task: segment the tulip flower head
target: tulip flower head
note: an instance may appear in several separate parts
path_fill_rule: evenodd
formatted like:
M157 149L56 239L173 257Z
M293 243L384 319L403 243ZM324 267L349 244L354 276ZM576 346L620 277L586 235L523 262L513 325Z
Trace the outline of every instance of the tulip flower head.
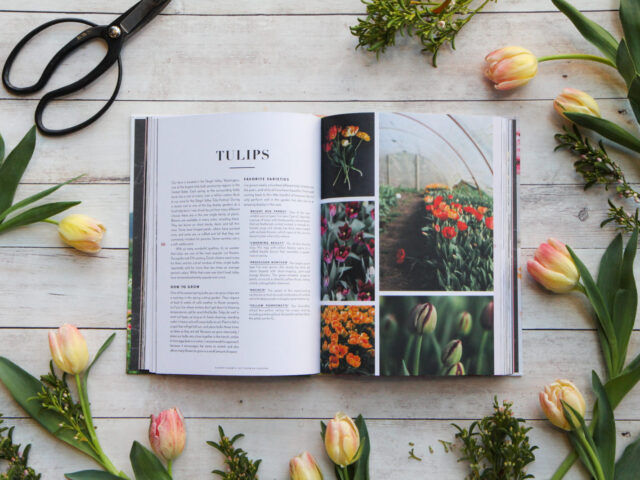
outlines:
M584 416L586 409L585 401L581 393L573 383L567 380L563 380L559 379L549 385L545 386L544 390L539 394L539 398L542 409L549 420L552 424L560 428L568 431L572 430L571 426L564 413L562 402L572 407L579 415ZM572 422L578 423L577 419L573 417Z
M560 115L566 119L565 113L579 113L599 117L601 116L599 107L595 99L585 92L571 88L566 88L558 95L554 101L554 108Z
M325 447L328 455L335 464L341 467L345 467L357 461L360 453L360 439L359 432L353 420L342 412L338 412L333 419L329 420L325 433Z
M492 330L494 321L494 302L490 301L484 309L481 315L480 323L484 330Z
M446 366L457 364L461 360L462 354L462 342L458 339L454 339L446 345L442 352L442 363Z
M87 367L89 359L89 354L86 342L79 330L74 325L64 324L55 331L49 331L49 342L52 358L56 365L63 371L69 374L74 375L80 374Z
M151 421L149 429L149 439L151 447L158 457L170 462L179 457L185 447L186 435L184 419L180 411L176 408L172 408L161 412L158 416L151 415Z
M470 313L465 311L459 315L458 320L458 330L460 334L464 335L468 335L472 328L473 324L472 317Z
M527 269L529 273L536 281L549 290L555 293L565 293L574 289L578 284L580 275L572 258L565 245L561 242L550 237L546 243L542 243L535 252L534 259L527 262Z
M101 250L100 243L106 230L102 223L88 216L79 214L71 214L62 219L58 225L59 234L64 242L80 251L88 253L97 253Z
M499 90L506 90L518 87L527 83L537 74L538 64L537 58L529 50L516 46L508 46L492 52L485 57L488 64L485 70L485 76L495 84L495 88Z
M425 333L431 333L435 330L437 323L437 312L433 304L426 302L425 303L416 305L411 311L409 315L409 330L413 333L421 335Z
M323 478L321 471L312 455L308 452L304 452L290 460L290 480L322 480Z

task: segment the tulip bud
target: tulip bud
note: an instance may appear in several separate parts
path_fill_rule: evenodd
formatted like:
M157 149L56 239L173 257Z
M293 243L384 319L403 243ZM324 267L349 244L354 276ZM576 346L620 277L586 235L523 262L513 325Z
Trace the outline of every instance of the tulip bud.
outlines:
M425 333L431 333L435 330L437 323L437 312L434 306L428 302L416 305L409 314L410 322L408 326L411 332L421 335Z
M495 84L495 88L499 90L505 90L515 88L525 84L537 74L538 64L537 58L528 50L521 47L513 46L508 46L495 51L487 55L485 59L488 63L488 67L485 70L485 76Z
M344 467L348 466L358 460L360 443L359 431L352 419L342 412L338 412L333 419L329 420L325 433L325 447L328 455L334 464Z
M494 302L490 301L482 312L480 322L482 327L486 330L492 330L494 321Z
M64 242L80 251L88 253L96 253L100 251L100 242L106 229L103 224L88 216L79 214L71 214L62 219L59 223L58 228L59 234Z
M64 324L55 331L49 331L49 342L51 354L54 362L61 370L69 374L74 375L81 373L87 367L89 359L89 354L86 342L79 330L74 325Z
M307 452L303 452L303 453L293 458L290 462L290 480L322 480L323 478L321 471L312 455Z
M547 417L552 424L567 431L572 430L570 423L565 417L562 402L572 407L580 416L584 416L586 409L585 401L582 395L576 386L571 381L558 379L551 384L544 387L544 391L540 392L539 397L541 407ZM578 423L578 420L572 412L574 425Z
M454 364L449 366L445 366L443 370L443 375L448 376L462 376L466 375L465 371L464 366L461 362L458 362Z
M183 415L176 407L162 412L157 416L151 415L151 420L149 430L149 439L151 447L157 456L168 462L172 461L180 456L184 448L186 440L186 434Z
M463 311L460 315L458 319L458 330L461 335L467 335L470 333L472 326L472 317L469 312Z
M527 262L527 269L529 273L536 281L549 290L555 293L565 293L571 291L577 286L580 276L575 264L565 245L561 242L550 237L546 243L542 243L538 248L535 253L534 259Z
M571 88L566 88L558 95L554 101L554 107L557 112L566 119L565 113L580 113L598 117L601 117L599 107L595 99L585 92Z
M453 365L459 362L462 356L462 343L459 339L455 339L448 343L442 352L442 363L445 365Z

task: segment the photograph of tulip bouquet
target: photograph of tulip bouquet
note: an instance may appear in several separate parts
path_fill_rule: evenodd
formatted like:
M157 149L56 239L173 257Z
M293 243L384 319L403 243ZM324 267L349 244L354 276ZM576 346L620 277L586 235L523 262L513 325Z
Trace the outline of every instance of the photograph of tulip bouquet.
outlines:
M395 113L380 115L380 277L381 291L493 291L493 239L494 219L493 214L492 123L485 118L466 116L443 116Z
M375 306L337 306L333 305L322 307L321 344L321 373L371 375L375 374Z
M380 369L381 375L415 376L422 375L458 376L467 375L492 375L494 371L493 317L494 311L493 296L438 296L428 297L406 296L385 296L380 299Z
M322 133L322 154L321 175L322 179L321 198L374 196L375 168L375 143L374 139L375 117L374 113L356 113L330 116L322 119L321 129Z
M321 300L326 301L374 301L375 292L375 202L354 202L323 204L321 210L322 257L321 262L322 279L321 290Z

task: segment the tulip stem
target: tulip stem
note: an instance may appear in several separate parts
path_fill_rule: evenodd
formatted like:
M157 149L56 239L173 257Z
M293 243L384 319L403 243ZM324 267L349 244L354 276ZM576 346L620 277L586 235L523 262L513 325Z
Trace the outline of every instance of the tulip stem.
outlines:
M59 222L51 219L44 219L40 221L44 223L49 223L55 225L59 225Z
M438 367L438 371L439 373L443 366L442 359L442 352L440 346L440 345L435 337L436 336L432 333L433 334L429 334L434 351Z
M172 460L168 460L167 463L167 471L170 476L172 476L172 465L173 461Z
M478 353L478 358L476 366L476 375L483 375L484 363L485 351L486 345L489 335L491 332L487 330L484 330L482 336Z
M596 480L606 480L603 470L598 457L587 440L584 431L578 430L576 434L587 454L595 471L596 476Z
M78 394L84 418L89 436L88 442L100 459L100 464L110 473L119 477L128 479L128 477L121 472L119 472L104 452L95 433L95 429L93 423L88 396L84 383L79 374L75 375Z
M540 63L547 61L556 60L568 60L572 59L592 61L610 66L614 68L617 68L616 64L610 60L606 58L598 56L585 54L566 54L562 55L556 55L539 57L537 60Z
M423 339L423 335L419 334L417 337L414 350L414 362L412 374L415 376L419 375L420 365L420 359Z

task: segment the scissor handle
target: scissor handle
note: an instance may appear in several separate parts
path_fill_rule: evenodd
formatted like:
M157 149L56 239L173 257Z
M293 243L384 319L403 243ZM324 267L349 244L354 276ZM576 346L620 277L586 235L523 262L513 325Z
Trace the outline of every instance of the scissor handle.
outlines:
M107 42L108 50L106 55L98 65L82 78L64 87L51 91L44 95L38 104L35 114L36 125L43 134L50 135L62 135L76 131L94 122L109 108L115 99L120 88L122 76L122 67L119 55L122 47L124 36L120 35L113 37L109 35L110 26L97 26L93 23L86 20L73 18L64 18L48 22L33 30L20 41L9 55L3 69L2 79L6 89L15 94L27 94L36 92L44 87L57 68L68 55L87 42L99 38ZM102 108L94 115L84 122L75 126L62 129L49 129L43 125L42 116L47 105L54 100L82 89L94 81L111 67L114 63L118 63L118 79L112 96ZM65 22L73 22L86 24L90 27L75 37L58 51L46 66L40 78L35 84L25 87L17 87L11 83L9 78L12 65L18 55L27 42L40 32L54 25Z

